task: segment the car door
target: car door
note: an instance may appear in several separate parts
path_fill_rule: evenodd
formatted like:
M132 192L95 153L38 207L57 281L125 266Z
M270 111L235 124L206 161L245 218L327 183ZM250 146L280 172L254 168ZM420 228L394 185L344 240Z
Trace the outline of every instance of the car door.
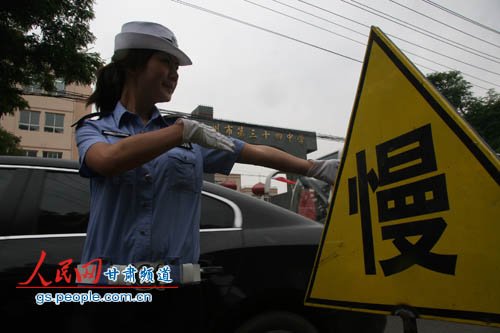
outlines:
M21 165L15 167L2 165L0 169L0 209L5 213L1 215L0 258L0 277L4 299L1 306L2 313L16 316L27 311L38 311L33 298L36 292L36 287L49 287L59 284L68 284L75 279L73 267L79 262L85 236L85 231L88 221L88 213L89 191L88 180L81 178L75 170L69 169Z
M2 253L7 253L2 258L0 267L35 267L43 252L45 255L44 265L58 265L62 261L70 259L75 262L79 262L88 221L89 205L89 191L88 180L80 177L76 171L69 169L36 167L25 166L16 168L13 183L20 183L10 187L4 192L3 197L10 197L12 192L16 191L15 202L10 203L10 207L6 207L9 212L7 218L10 225L9 232L1 238ZM52 280L53 276L47 276L44 281ZM18 182L18 175L22 175L21 181ZM0 172L6 172L4 167Z
M242 234L243 215L240 209L234 201L220 193L210 192L206 187L202 194L202 205L200 231L200 258L199 262L202 270L202 281L201 285L203 314L206 324L207 331L216 331L223 321L229 321L226 315L234 302L234 295L237 291L233 284L238 275L242 248L243 247Z
M199 262L205 276L217 274L230 273L235 273L239 259L240 251L243 245L242 236L242 224L243 217L240 209L235 202L221 195L207 191L203 191L202 196L202 203L200 227L200 258Z

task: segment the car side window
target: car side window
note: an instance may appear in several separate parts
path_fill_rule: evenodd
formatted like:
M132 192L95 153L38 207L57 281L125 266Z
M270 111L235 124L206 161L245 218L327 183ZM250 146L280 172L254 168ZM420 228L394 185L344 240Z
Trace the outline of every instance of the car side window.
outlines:
M3 198L7 189L8 186L14 174L15 169L6 169L2 168L1 170L0 168L0 198Z
M15 180L15 169L0 168L0 235L9 235L11 232L13 211L17 198L16 194L20 191L23 186L20 182Z
M201 221L200 228L203 229L226 228L230 228L234 227L234 220L235 218L233 209L226 203L213 197L203 194L202 196L201 217Z
M89 179L81 177L76 173L62 172L53 172L47 171L41 196L39 211L37 233L42 234L79 233L85 233L88 224L90 196L89 191Z

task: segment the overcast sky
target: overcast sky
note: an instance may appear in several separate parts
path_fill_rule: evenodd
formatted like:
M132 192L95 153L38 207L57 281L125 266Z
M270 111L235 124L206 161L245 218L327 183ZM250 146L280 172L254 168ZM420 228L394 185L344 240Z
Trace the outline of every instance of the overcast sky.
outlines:
M187 3L296 39L292 40L173 1L161 0L141 0L115 1L97 0L94 6L95 18L91 23L91 30L96 37L94 48L108 63L113 52L114 38L123 23L134 20L153 21L165 25L175 33L181 49L191 57L193 65L180 68L178 86L171 103L159 104L160 108L185 112L190 112L199 105L213 106L215 118L303 130L345 137L361 70L369 32L369 25L379 26L425 75L433 70L446 71L450 68L460 70L468 81L475 85L474 93L481 97L490 87L500 92L500 0L371 0L304 0L225 0L186 0ZM340 147L336 142L318 140L318 151L308 157L313 158L326 154ZM267 173L267 169L254 169L237 166L233 171L251 174ZM485 26L481 27L451 13L462 15ZM381 17L384 13L391 16L392 22ZM441 41L428 37L433 32ZM255 183L255 178L247 178L246 183ZM427 30L417 33L418 28ZM314 45L310 46L295 40Z

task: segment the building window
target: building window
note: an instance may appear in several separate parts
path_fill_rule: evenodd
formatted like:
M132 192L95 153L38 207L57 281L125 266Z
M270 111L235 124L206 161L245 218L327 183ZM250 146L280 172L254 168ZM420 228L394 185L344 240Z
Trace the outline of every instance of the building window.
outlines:
M56 92L59 93L64 93L65 89L65 81L62 79L56 79L54 83Z
M64 127L63 128L64 122L64 114L48 113L46 113L44 130L45 132L58 133L63 133Z
M47 151L43 151L43 157L46 158L51 158L62 159L62 152Z
M38 131L39 129L40 112L36 111L21 110L20 112L19 129L33 131Z
M24 156L33 157L37 157L37 152L39 151L35 150L23 150L23 152Z
M65 90L65 82L63 79L59 78L54 80L54 84L55 90L52 92L48 92L41 88L40 84L35 82L29 85L23 87L23 93L28 94L44 94L48 93L52 95L60 95L64 94Z
M38 83L33 83L31 84L23 87L23 92L29 94L39 94L43 92L43 90Z

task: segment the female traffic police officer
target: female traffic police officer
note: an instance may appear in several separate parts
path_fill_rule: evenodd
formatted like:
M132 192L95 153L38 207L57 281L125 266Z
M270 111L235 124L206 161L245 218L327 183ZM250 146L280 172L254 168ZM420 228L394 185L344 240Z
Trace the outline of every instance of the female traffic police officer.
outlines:
M89 97L88 104L94 104L99 112L98 119L82 119L78 122L76 137L80 158L80 174L91 179L91 208L86 240L83 252L82 263L98 258L102 259L104 263L125 265L140 262L158 262L197 263L199 255L199 230L202 178L204 172L229 174L235 162L259 165L318 178L333 183L338 167L338 160L321 161L301 159L269 146L255 145L224 136L208 126L189 119L169 119L161 116L154 104L170 101L178 81L178 67L192 64L190 58L178 48L176 37L171 30L157 23L133 21L123 25L121 32L116 35L113 60L98 72L95 92Z

